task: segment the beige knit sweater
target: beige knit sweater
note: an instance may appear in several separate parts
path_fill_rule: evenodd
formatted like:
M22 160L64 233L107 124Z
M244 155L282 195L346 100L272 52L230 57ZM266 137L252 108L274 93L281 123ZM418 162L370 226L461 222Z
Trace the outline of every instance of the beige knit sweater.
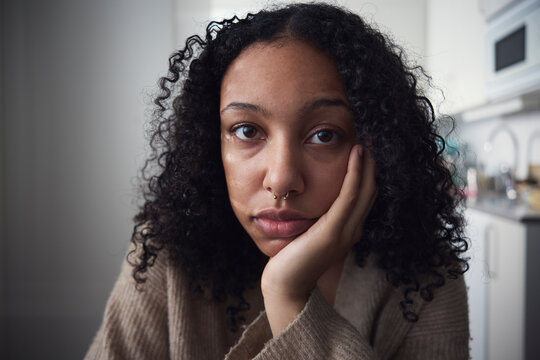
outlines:
M457 280L448 280L446 285L437 291L433 301L425 302L416 297L413 308L420 317L418 323L404 321L399 303L403 298L403 290L392 288L385 279L384 272L376 268L370 260L364 268L356 267L352 254L348 256L338 288L334 309L328 304L317 289L313 291L304 309L282 333L273 338L263 307L263 300L259 289L250 290L245 296L252 308L246 314L248 327L232 334L227 328L225 304L204 300L188 291L188 281L181 271L169 264L163 252L150 270L143 291L136 290L131 275L131 266L125 263L107 304L103 322L85 359L322 359L468 359L468 311L465 285L462 277Z

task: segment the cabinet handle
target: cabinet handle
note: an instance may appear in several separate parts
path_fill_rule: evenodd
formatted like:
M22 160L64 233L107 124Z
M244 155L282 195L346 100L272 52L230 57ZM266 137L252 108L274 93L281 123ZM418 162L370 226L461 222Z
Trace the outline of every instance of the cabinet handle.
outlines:
M487 225L484 235L484 240L486 245L488 258L488 277L494 280L498 277L498 255L499 250L498 239L496 229L493 225Z

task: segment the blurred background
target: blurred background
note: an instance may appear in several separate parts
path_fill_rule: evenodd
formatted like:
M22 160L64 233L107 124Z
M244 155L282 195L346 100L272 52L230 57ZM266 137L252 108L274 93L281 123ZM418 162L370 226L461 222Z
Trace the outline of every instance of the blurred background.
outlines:
M82 359L101 322L105 305L129 243L133 217L140 202L136 192L137 176L147 150L144 126L150 115L152 94L156 92L158 78L166 73L168 56L191 34L202 33L208 21L255 11L270 4L265 1L99 0L0 0L0 230L0 359L30 359L35 358ZM428 91L441 117L452 115L457 121L457 130L448 136L447 159L458 168L458 181L464 181L468 198L467 216L471 241L471 269L467 274L471 316L472 359L531 359L540 357L533 335L540 333L540 315L533 305L540 302L537 259L540 254L540 197L537 184L540 165L540 37L539 0L384 0L360 1L330 1L342 5L363 16L405 48L410 60L423 66L433 78L434 88Z

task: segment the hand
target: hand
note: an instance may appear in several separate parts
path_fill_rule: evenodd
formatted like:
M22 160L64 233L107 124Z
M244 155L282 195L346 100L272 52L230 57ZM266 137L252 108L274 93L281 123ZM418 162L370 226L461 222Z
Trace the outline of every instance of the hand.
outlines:
M261 281L261 288L264 296L265 306L272 331L274 335L280 333L298 314L304 307L311 292L316 285L318 279L335 263L343 258L354 244L361 236L364 223L376 198L377 191L375 181L375 163L370 154L359 145L355 145L350 152L347 170L340 193L328 211L307 231L290 243L275 256L270 259L264 270Z

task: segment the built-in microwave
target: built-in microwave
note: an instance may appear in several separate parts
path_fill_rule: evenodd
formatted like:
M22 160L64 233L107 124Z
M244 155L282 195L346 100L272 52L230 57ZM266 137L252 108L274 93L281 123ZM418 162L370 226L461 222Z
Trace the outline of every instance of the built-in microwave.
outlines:
M540 90L540 0L524 0L516 3L501 14L488 22L486 27L487 53L486 59L487 79L487 95L490 100L497 100Z

